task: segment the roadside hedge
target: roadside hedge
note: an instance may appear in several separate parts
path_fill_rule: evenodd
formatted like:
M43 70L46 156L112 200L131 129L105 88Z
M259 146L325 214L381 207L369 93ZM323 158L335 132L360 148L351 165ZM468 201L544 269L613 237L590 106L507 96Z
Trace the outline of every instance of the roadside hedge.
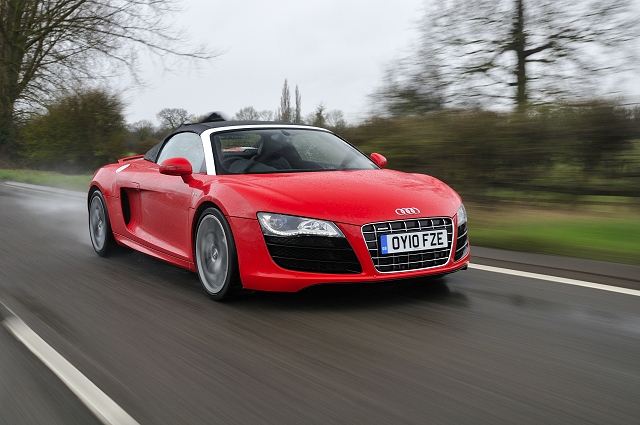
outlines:
M399 118L376 118L368 120L361 125L345 129L339 133L366 153L379 152L387 157L390 168L433 175L445 181L462 193L480 200L491 194L510 191L564 194L570 196L590 195L640 197L640 116L638 109L630 110L605 102L592 102L574 105L555 105L530 109L527 113L503 113L480 110L441 111L419 116Z

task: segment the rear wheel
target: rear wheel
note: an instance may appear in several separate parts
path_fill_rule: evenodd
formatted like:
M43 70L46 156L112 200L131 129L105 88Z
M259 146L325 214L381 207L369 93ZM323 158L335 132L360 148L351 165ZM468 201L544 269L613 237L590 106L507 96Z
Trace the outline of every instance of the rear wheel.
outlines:
M103 257L112 252L117 245L112 232L110 224L109 217L104 198L100 190L93 191L89 205L89 227L92 245L97 254Z
M207 208L200 218L196 232L195 247L195 256L197 269L200 280L204 288L212 299L220 301L231 298L239 292L241 288L239 277L237 255L235 245L229 224L222 213L214 208Z

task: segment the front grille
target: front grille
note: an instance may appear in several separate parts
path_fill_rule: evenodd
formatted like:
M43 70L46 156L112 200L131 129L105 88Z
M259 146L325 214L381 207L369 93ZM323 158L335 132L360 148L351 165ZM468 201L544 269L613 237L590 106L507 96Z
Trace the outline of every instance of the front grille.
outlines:
M361 266L352 248L347 240L343 238L308 236L282 237L265 235L265 239L269 253L276 264L287 270L338 274L357 274L362 272Z
M466 222L458 227L457 232L458 235L456 241L456 249L454 259L454 261L457 261L464 257L467 254L469 247Z
M453 225L452 218L429 218L397 221L373 223L362 226L362 232L375 268L380 272L388 272L423 269L442 266L448 262L451 253L453 237ZM447 230L447 248L421 250L408 253L400 253L383 255L380 250L380 236L387 234L409 233L416 232L438 230Z

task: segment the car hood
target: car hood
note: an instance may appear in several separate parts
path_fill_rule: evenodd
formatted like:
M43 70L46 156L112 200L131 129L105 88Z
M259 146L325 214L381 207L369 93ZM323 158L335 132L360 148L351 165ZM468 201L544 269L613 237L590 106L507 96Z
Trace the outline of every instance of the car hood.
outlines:
M416 217L453 216L459 207L461 199L449 186L430 176L419 174L411 174L390 170L350 170L338 171L221 176L218 181L244 199L245 202L233 203L238 207L227 212L231 215L255 219L257 211L271 212L322 219L357 225L372 222L394 220ZM417 208L421 213L414 215L400 215L395 211L401 208Z

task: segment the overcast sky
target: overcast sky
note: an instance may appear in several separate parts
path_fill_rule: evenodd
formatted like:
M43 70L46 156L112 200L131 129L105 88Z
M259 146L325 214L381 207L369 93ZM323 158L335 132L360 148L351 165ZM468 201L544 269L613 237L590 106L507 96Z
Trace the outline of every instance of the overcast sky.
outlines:
M212 48L224 53L198 69L188 69L176 74L168 73L159 65L154 67L150 61L143 62L141 77L148 85L144 88L125 91L125 97L129 104L126 117L129 122L147 119L157 122L155 115L162 107L183 108L194 115L212 111L222 111L232 115L242 107L253 106L259 110L278 108L283 84L286 77L292 90L298 85L301 93L303 115L309 114L322 101L328 109L341 109L350 123L366 116L369 109L367 96L380 84L385 64L402 55L417 38L416 22L421 15L423 0L404 0L396 2L377 0L276 0L270 1L248 0L183 0L184 11L178 15L176 24L185 28L194 44L205 41Z
M418 39L417 22L421 16L424 0L403 0L394 2L383 0L183 0L184 11L176 15L176 25L185 29L194 44L205 43L222 54L198 69L191 67L176 73L167 72L158 64L143 60L140 75L148 86L126 90L125 97L128 102L127 121L131 123L145 118L157 123L156 113L163 108L184 108L190 113L199 115L212 111L222 111L232 115L245 105L273 111L278 107L284 78L288 79L292 91L298 84L302 97L303 116L311 113L321 101L328 110L339 109L343 111L348 122L356 122L366 117L371 108L368 96L380 85L385 66L405 54ZM635 102L640 101L640 77L630 87Z

